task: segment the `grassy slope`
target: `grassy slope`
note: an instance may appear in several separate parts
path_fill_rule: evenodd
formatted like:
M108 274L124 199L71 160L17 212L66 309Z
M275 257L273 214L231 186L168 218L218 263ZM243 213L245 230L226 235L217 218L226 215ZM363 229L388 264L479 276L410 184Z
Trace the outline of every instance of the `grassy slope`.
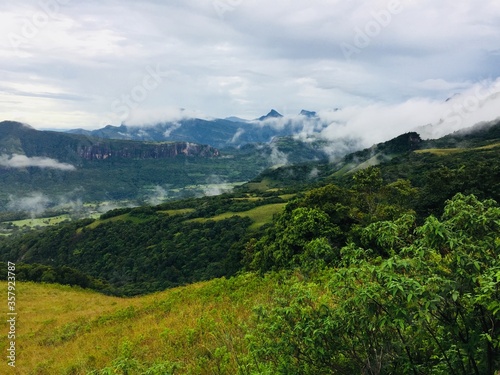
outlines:
M286 205L286 203L278 203L274 204L265 205L254 208L247 211L239 212L227 212L208 218L200 218L189 220L195 222L205 222L209 220L213 220L215 221L227 219L233 216L248 217L252 219L253 223L250 227L250 229L257 229L263 225L267 223L271 222L273 215L281 212Z
M107 367L115 368L121 363L138 369L130 373L142 373L159 361L177 364L180 374L214 374L224 367L224 373L236 373L238 357L246 351L244 342L245 328L251 321L252 307L259 303L266 303L274 284L270 280L247 274L230 280L217 279L138 298L125 299L110 297L87 291L56 285L21 283L17 284L17 361L16 374L86 374L90 371ZM11 373L4 359L0 365L0 374ZM0 350L5 352L8 347L5 337L0 343ZM4 322L1 329L5 333L8 325ZM1 286L6 291L6 283L2 281ZM131 352L127 354L127 344Z
M43 227L47 226L56 225L60 223L70 219L70 215L64 214L65 215L60 215L53 217L41 218L37 218L20 220L10 221L14 226L21 227L27 226L30 227Z
M439 156L452 154L454 153L469 152L475 150L489 150L497 148L500 148L500 142L496 142L496 143L489 144L484 146L471 148L433 148L418 150L414 152L419 153L431 153Z

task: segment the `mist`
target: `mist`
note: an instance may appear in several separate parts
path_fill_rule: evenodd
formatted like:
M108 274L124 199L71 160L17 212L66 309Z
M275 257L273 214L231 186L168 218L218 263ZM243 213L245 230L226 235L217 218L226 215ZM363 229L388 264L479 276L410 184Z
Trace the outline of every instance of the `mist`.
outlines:
M165 202L168 198L169 197L168 193L166 189L159 185L157 185L147 194L146 198L146 202L150 205L155 206Z
M227 180L217 175L213 174L206 178L206 185L202 185L202 191L204 196L216 196L233 190L233 186L229 184Z
M47 209L51 203L51 199L47 196L42 193L35 192L23 197L19 197L9 196L9 201L6 208L10 211L21 212L25 212L30 214L31 218L40 217Z
M271 153L269 156L269 160L272 167L278 167L286 165L290 164L289 163L287 155L283 152L278 150L277 146L273 143L270 144L271 149Z
M77 169L73 165L66 163L62 163L54 159L49 158L45 157L28 157L24 155L16 154L9 155L3 154L0 157L0 166L8 168L21 168L34 167L43 168L56 169L64 171L72 171Z
M333 141L344 138L360 139L364 147L368 147L374 144L389 140L401 134L411 131L417 131L425 139L435 139L458 130L470 127L478 123L486 121L492 121L500 117L500 78L492 82L481 82L472 86L467 90L459 94L451 94L449 98L441 100L432 100L425 98L411 99L401 103L393 104L377 103L362 107L352 106L336 111L319 112L319 116L330 124L320 132L319 136L324 139Z
M310 116L301 115L297 109L292 116L285 113L293 111L285 109L283 118L268 118L262 121L256 120L249 120L229 137L228 143L235 144L241 143L249 132L267 134L271 128L277 136L290 135L303 141L323 140L332 143L324 149L330 155L336 156L353 151L353 146L357 149L368 147L374 144L386 141L406 132L417 131L423 139L438 138L458 130L472 126L480 122L492 121L500 117L500 79L479 81L475 83L468 82L452 85L438 79L430 79L419 83L419 90L428 90L424 96L417 96L399 101L370 101L360 100L358 104L352 104L339 108L337 103L332 103L331 107L326 109L308 108L316 111L316 115ZM149 111L141 107L131 112L127 125L145 127L160 123L172 125L164 132L167 137L175 130L182 126L182 119L199 118L207 120L213 119L198 111L171 108ZM273 159L279 159L281 155L274 152ZM446 87L448 93L441 94ZM282 160L274 163L282 164Z
M76 190L63 195L51 196L35 191L23 196L9 195L9 199L6 207L8 211L15 212L22 212L27 214L32 218L43 217L54 212L63 211L70 213L73 217L84 217L88 214L90 209L84 206L83 200L80 196L81 190Z

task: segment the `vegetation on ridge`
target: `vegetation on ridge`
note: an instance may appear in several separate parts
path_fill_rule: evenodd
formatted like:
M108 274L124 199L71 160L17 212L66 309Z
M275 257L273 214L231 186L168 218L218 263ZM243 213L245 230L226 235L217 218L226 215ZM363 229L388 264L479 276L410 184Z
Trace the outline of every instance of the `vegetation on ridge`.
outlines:
M416 153L411 147L380 160L378 167L356 168L348 158L335 163L308 164L268 171L261 179L222 196L171 202L154 207L126 208L109 212L97 220L80 221L0 241L1 259L18 262L19 271L48 277L62 275L108 293L136 294L205 279L211 280L131 299L121 299L65 287L20 283L19 304L25 298L26 315L39 310L41 316L19 326L19 373L26 374L314 374L425 374L496 375L500 369L500 208L497 202L500 190L498 150L493 139L470 136L472 140L462 153ZM451 148L463 143L456 136ZM284 206L278 214L270 208ZM48 318L51 310L61 313ZM260 220L256 212L267 214ZM394 144L404 144L403 137ZM176 273L178 280L168 279Z

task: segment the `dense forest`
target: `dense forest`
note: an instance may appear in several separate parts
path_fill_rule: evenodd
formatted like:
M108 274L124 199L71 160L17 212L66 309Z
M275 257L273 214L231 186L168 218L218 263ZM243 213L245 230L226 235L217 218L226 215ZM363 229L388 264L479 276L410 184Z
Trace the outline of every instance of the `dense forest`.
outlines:
M19 236L3 239L0 243L0 260L18 262L18 279L74 285L122 296L143 294L181 285L222 277L238 279L248 277L272 280L273 287L265 301L254 304L252 321L245 325L244 337L237 347L226 344L224 354L228 365L206 373L277 374L495 374L500 370L500 216L499 141L497 125L472 133L455 134L436 141L424 142L414 132L335 162L308 163L266 171L256 179L229 194L171 202L152 207L127 208L111 211L97 219L86 219ZM176 373L176 366L156 372L136 362L128 362L129 370L118 367L116 361L105 368L94 368L93 374L121 373Z

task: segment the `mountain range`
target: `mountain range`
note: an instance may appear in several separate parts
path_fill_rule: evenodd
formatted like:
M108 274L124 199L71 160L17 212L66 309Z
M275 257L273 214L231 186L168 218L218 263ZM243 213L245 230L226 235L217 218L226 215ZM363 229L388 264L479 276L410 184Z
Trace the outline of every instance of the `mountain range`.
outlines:
M174 157L178 155L212 157L219 157L219 151L211 146L204 146L187 142L151 143L99 138L76 134L70 134L52 131L39 131L27 125L16 122L6 121L0 123L0 154L15 155L24 155L28 157L44 157L56 159L60 161L81 164L85 160L95 160L111 158L140 159L161 159Z
M479 124L475 128L451 134L440 139L422 141L417 133L407 133L387 143L383 143L364 150L356 140L340 139L333 143L320 139L302 141L292 135L285 136L281 134L293 134L305 124L323 125L314 112L304 110L294 119L283 117L273 109L268 115L252 121L187 119L177 124L173 130L163 131L173 124L159 124L149 127L109 126L101 130L72 132L41 131L24 124L8 121L0 122L0 212L23 212L28 216L38 216L48 208L60 206L60 202L108 202L123 201L133 205L196 196L217 194L228 189L232 186L269 175L286 180L293 176L296 181L309 182L313 176L322 177L330 170L328 162L344 163L342 170L357 170L389 160L408 150L448 147L472 147L475 137L481 142L500 138L498 122ZM252 138L266 141L261 143L251 142ZM149 140L131 140L143 137ZM203 145L192 140L203 141ZM300 163L309 163L307 167Z
M158 123L153 125L133 126L123 124L119 126L108 125L103 128L94 130L76 129L67 131L72 134L78 134L102 138L148 141L183 141L210 145L217 148L241 146L250 143L267 143L278 137L290 136L299 132L306 123L319 127L326 126L326 124L322 124L315 112L302 110L298 116L292 120L286 118L273 108L269 113L254 120L246 120L236 117L229 117L225 119L214 119L186 118L175 121Z

